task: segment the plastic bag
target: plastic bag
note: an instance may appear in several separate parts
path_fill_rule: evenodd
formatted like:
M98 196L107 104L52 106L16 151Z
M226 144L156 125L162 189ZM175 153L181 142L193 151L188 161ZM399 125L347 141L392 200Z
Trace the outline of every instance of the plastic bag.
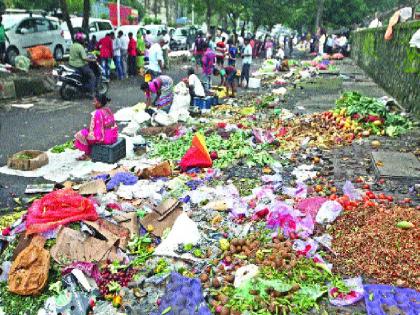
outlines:
M29 209L26 221L27 234L30 234L44 232L69 223L86 220L93 221L98 219L97 213L91 200L83 197L76 192L70 189L64 189L52 192L37 200L35 200Z
M336 201L333 201L329 200L324 203L323 203L316 216L316 222L321 224L330 223L332 222L338 217L342 210L342 208L341 204Z
M107 184L107 190L111 190L120 185L120 184L129 185L133 185L137 183L138 179L138 177L128 172L120 172L115 174Z
M168 126L175 123L176 121L170 115L163 111L159 110L159 111L155 113L152 117L153 122L155 122L160 125L163 126Z
M212 160L209 154L206 146L205 139L203 135L196 133L192 140L192 145L186 153L181 160L179 164L183 172L189 168L198 167L203 168L207 168L212 166Z
M283 189L283 193L293 198L306 198L307 194L307 187L304 183L300 182L298 182L296 188L290 187L284 187Z
M72 272L73 269L78 269L90 277L94 279L96 283L99 283L101 279L102 278L97 265L93 263L87 262L73 262L73 263L69 265L62 270L62 274L63 276L68 274Z
M384 36L384 39L387 41L391 40L393 37L393 27L398 23L400 16L400 10L397 10L392 16L389 21L389 23L386 32Z
M41 236L35 236L32 240L28 247L22 250L14 260L10 269L8 280L8 288L10 292L25 296L39 294L47 284L49 268L50 266L50 253L43 248L45 241Z
M361 194L354 186L350 181L346 181L343 187L343 191L344 195L348 196L351 201L360 200L362 199L362 195Z
M318 243L312 239L302 240L299 239L294 242L292 247L296 252L298 256L302 256L308 258L314 257L318 248Z
M300 210L303 214L308 215L310 215L314 220L322 204L327 201L327 198L321 197L312 197L310 198L304 199L299 202L296 206L296 209Z
M28 72L31 64L30 59L25 56L21 55L17 55L15 59L15 66L16 68L25 72Z
M356 278L353 278L344 280L345 285L350 289L350 292L346 294L340 292L338 288L329 285L328 294L330 303L337 306L345 306L353 304L357 302L363 298L364 294L364 289L361 276Z

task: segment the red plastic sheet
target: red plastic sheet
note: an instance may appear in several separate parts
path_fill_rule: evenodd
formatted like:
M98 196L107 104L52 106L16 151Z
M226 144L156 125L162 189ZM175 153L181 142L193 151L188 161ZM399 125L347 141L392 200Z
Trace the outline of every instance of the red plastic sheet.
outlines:
M28 211L26 223L27 234L30 234L44 232L69 223L83 220L94 221L98 219L97 213L91 200L83 197L76 192L70 189L65 189L52 192L46 195L42 198L33 202Z
M205 140L204 136L200 134L196 134L192 140L192 145L181 160L180 165L181 169L184 171L189 168L198 167L203 168L207 168L212 166L212 160L206 146Z

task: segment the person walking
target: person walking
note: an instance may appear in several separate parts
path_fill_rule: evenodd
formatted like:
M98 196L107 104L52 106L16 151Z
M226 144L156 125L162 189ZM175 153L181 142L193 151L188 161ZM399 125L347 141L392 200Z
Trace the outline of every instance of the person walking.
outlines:
M226 55L227 49L226 51L225 37L222 37L220 41L216 43L216 53L217 65L221 67L225 66L224 65L224 59Z
M144 74L145 57L146 47L146 43L143 35L141 30L139 30L137 34L137 47L136 45L137 53L137 68L140 75L143 76Z
M207 80L207 84L206 88L208 91L211 87L212 82L211 82L214 69L215 66L216 56L214 52L211 48L207 46L205 53L202 59L202 67L203 73Z
M231 38L228 42L229 47L228 54L229 58L228 61L228 65L231 66L235 67L236 63L236 61L238 53L238 49L235 44L235 43Z
M164 63L162 47L163 47L165 43L163 39L161 39L158 43L154 43L151 47L149 51L149 68L152 72L153 78L155 78L161 75Z
M133 39L133 34L131 31L128 35L129 42L128 40L127 59L128 57L127 63L128 67L127 72L128 72L128 76L136 76L136 66L137 48L137 44L134 38Z
M128 44L129 40L127 36L124 36L123 30L118 32L118 37L120 41L121 46L121 57L122 69L125 76L127 76L128 70Z
M324 52L324 47L326 40L326 32L324 28L320 28L318 31L319 40L318 41L318 54L321 56L323 56Z
M113 58L115 65L118 79L120 80L124 79L125 76L122 64L121 53L121 42L119 38L115 38L115 34L113 33L112 32L111 37L113 41Z
M110 63L112 58L113 50L113 43L111 37L111 33L109 33L98 42L98 47L100 51L100 56L102 68L104 69L104 74L107 79L111 78L110 77Z
M268 35L267 35L265 43L266 59L272 59L273 53L274 44L270 36Z
M250 73L250 69L252 62L253 49L252 48L249 39L245 39L245 43L244 41L245 46L242 63L243 63L242 67L241 78L241 86L243 86L243 81L246 80L246 88L248 88L249 84Z
M198 71L198 67L201 66L202 66L202 59L206 49L206 43L201 32L198 32L196 39L194 43L193 54L195 59L196 65L196 71Z

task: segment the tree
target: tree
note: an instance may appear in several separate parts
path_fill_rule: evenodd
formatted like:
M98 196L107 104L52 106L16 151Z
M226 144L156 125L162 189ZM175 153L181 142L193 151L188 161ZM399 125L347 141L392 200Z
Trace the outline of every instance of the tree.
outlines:
M73 39L74 37L74 29L71 22L67 0L59 0L60 7L65 21L67 24L70 33ZM82 28L85 34L89 33L88 25L89 27L90 6L90 0L83 0L83 15Z
M315 30L318 30L322 22L323 13L324 9L324 0L318 0L317 3L317 12L315 22Z

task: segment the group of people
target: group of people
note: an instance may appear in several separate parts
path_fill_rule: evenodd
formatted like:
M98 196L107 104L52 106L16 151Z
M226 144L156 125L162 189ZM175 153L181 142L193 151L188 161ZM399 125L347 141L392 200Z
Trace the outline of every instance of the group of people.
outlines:
M340 35L332 34L328 34L324 28L320 27L315 35L309 35L310 47L310 53L316 53L322 56L324 53L331 54L338 52L344 54L344 55L348 53L349 47L348 40L345 34L338 34Z

